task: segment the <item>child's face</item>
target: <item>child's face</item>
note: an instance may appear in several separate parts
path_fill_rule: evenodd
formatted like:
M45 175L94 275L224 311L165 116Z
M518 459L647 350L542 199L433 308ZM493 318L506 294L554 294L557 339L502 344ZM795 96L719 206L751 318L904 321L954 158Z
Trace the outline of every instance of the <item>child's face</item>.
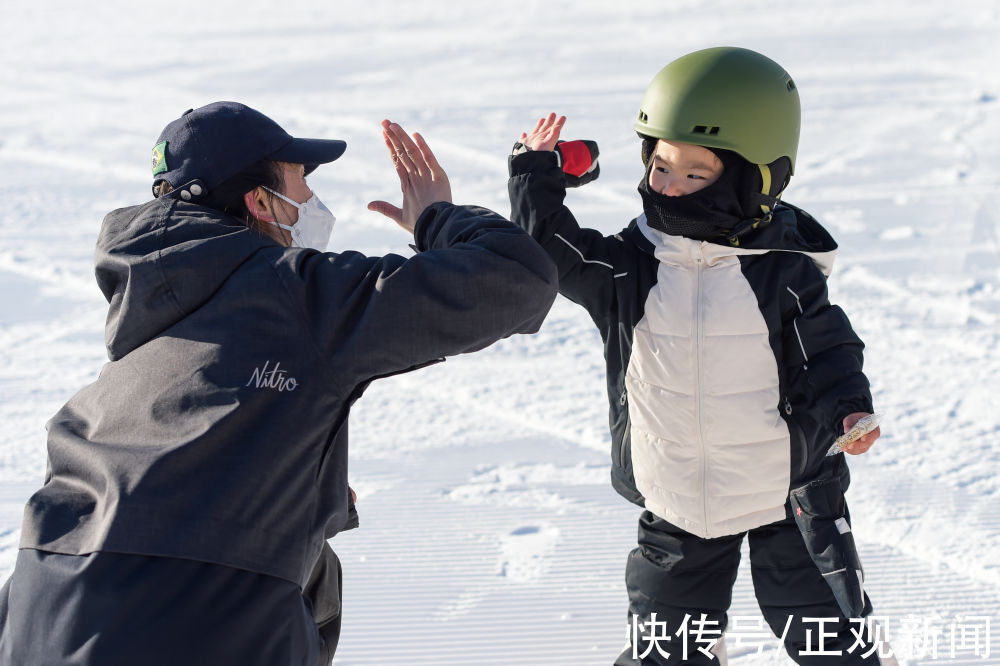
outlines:
M659 139L655 151L649 178L649 185L652 190L667 196L680 196L690 194L706 187L717 181L724 171L724 165L713 152L705 147L663 139Z

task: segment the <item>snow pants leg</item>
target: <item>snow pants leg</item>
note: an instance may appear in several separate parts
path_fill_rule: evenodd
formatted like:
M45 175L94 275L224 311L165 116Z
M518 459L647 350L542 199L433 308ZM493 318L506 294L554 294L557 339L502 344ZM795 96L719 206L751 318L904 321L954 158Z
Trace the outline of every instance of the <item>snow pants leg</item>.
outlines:
M749 531L751 570L755 594L764 618L776 636L783 637L785 650L793 660L802 665L845 664L879 664L866 628L857 620L852 624L842 613L829 584L824 579L805 546L802 534L789 511L784 520ZM870 601L865 595L863 617L873 612Z
M708 650L708 643L693 640L690 627L684 632L685 617L699 621L705 616L703 637L718 638L727 626L727 614L740 560L741 534L712 539L699 538L645 510L640 516L638 547L629 554L626 567L626 583L630 601L628 620L630 643L615 662L615 666L662 666L678 664L718 663Z
M708 650L709 642L728 628L728 610L740 560L740 549L744 534L708 539L697 537L645 510L639 520L639 546L629 554L626 569L626 584L629 597L629 644L615 662L615 666L654 666L719 663ZM842 614L832 591L809 554L789 508L784 520L749 531L751 569L755 592L764 617L776 636L783 638L785 650L798 664L847 665L880 663L867 636L860 643L855 632L862 632L857 622L852 625ZM866 597L864 616L872 611Z

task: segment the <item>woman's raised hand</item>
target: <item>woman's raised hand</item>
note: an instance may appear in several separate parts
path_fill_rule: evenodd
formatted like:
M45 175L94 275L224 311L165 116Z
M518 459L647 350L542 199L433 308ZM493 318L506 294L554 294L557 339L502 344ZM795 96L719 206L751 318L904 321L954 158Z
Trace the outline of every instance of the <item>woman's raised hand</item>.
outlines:
M374 201L368 204L367 209L386 215L412 234L417 220L426 207L436 202L452 202L449 179L420 133L414 133L412 140L401 126L388 120L382 120L383 137L400 180L403 196L402 209L385 201Z

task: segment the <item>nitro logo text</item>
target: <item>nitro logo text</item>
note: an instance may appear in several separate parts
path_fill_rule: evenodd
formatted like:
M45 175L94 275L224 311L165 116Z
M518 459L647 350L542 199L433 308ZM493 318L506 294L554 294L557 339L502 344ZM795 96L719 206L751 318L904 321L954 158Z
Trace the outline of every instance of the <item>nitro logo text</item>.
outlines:
M280 369L280 362L276 363L273 368L269 369L270 361L266 361L263 367L255 368L251 377L246 386L254 385L255 388L267 388L282 392L286 391L290 392L295 390L298 384L295 378L287 376L286 370Z

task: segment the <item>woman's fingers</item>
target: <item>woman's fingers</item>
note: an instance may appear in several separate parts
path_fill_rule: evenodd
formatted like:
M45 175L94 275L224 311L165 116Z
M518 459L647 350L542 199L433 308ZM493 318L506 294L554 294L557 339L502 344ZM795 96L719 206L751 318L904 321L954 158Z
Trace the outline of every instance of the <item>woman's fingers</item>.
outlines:
M383 137L400 179L403 196L402 206L398 207L383 201L373 201L368 205L368 209L382 214L394 220L402 227L412 233L417 219L427 206L440 201L451 202L451 193L448 178L426 141L419 133L414 133L413 138L397 123L382 120Z
M401 169L406 173L411 174L415 174L416 170L412 162L408 157L404 148L398 136L393 130L391 123L389 126L383 128L383 134L386 144L389 149L391 158L398 171Z
M383 129L383 138L389 152L391 160L400 180L401 190L406 191L409 186L409 173L399 158L395 146L391 141L387 130Z
M368 210L382 214L398 223L400 223L402 219L402 210L389 202L379 200L370 202L367 206Z
M386 131L400 162L409 173L420 175L422 174L421 165L422 160L418 157L419 150L414 142L406 133L401 126L396 123L390 123Z
M426 165L432 173L437 176L446 176L446 175L426 141L420 133L415 132L413 136L417 147L419 150L420 154Z
M415 132L413 136L414 144L414 158L418 163L420 174L419 178L413 181L415 188L421 191L414 193L413 201L420 212L428 205L438 201L451 201L451 195L450 184L446 173L439 163L426 141L421 134Z

